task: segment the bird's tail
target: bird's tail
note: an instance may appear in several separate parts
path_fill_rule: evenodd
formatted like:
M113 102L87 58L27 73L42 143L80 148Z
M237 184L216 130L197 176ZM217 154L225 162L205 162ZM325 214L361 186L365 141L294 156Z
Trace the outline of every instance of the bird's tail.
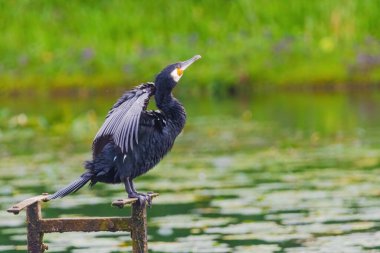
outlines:
M91 172L87 172L79 176L81 177L77 179L65 187L59 190L53 194L48 196L46 200L50 200L64 197L69 194L77 191L81 188L90 180L93 175Z

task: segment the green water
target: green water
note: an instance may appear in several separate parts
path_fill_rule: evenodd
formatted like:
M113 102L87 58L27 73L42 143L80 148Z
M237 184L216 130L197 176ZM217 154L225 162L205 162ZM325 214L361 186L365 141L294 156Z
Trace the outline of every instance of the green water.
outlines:
M149 212L149 247L151 252L367 252L380 252L380 93L367 93L362 95L348 94L296 94L262 95L224 100L182 98L188 113L186 129L178 139L171 153L154 169L135 181L138 190L160 192ZM28 98L1 99L0 108L0 204L3 211L19 200L45 192L53 192L77 177L82 171L81 163L90 157L91 141L115 97L96 96L71 99L57 97L53 100ZM111 201L125 196L122 185L97 185L92 189L85 187L74 195L44 204L43 217L94 216L126 215L129 211L110 208ZM132 249L128 233L69 233L44 235L50 252L124 252ZM2 211L0 215L0 252L24 252L26 243L25 212L15 216Z

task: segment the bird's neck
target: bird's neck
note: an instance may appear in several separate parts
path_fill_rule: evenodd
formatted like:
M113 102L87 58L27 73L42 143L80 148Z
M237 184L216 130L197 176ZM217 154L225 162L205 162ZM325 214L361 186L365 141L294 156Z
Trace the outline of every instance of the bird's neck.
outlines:
M173 96L171 92L162 92L158 90L156 90L155 98L157 107L163 112L167 120L171 122L178 130L179 131L177 134L181 131L184 126L186 119L186 114L184 108L180 102L175 98Z

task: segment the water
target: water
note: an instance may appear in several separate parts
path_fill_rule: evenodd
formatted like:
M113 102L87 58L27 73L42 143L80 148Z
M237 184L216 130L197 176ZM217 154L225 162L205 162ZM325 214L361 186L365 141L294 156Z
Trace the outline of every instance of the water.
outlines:
M151 252L368 252L380 252L380 126L380 93L361 95L287 94L258 96L223 100L182 98L188 112L188 121L185 131L178 139L172 152L153 170L135 181L138 190L160 192L149 212L149 247ZM19 200L45 192L52 192L71 181L82 172L81 163L90 157L91 141L114 98L97 97L93 98L42 100L26 99L3 99L0 111L0 174L0 203L3 211ZM43 217L94 216L128 215L128 209L121 210L110 207L111 201L125 196L122 185L97 185L92 189L84 188L74 195L44 204ZM50 252L124 252L132 249L128 233L72 233L44 235ZM25 212L17 216L0 212L0 252L24 252L26 243Z

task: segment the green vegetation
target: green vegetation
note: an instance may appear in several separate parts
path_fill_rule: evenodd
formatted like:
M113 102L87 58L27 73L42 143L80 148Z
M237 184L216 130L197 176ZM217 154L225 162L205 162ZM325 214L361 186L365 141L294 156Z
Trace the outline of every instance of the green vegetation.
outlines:
M1 91L18 90L22 88L45 90L52 88L73 87L92 87L132 85L153 79L154 74L165 64L200 54L204 57L186 78L185 90L207 90L211 92L233 88L241 90L264 87L302 87L349 84L373 84L380 80L380 37L379 22L380 6L378 2L367 0L276 1L254 0L220 1L216 0L202 1L72 1L24 1L0 1L0 75Z

